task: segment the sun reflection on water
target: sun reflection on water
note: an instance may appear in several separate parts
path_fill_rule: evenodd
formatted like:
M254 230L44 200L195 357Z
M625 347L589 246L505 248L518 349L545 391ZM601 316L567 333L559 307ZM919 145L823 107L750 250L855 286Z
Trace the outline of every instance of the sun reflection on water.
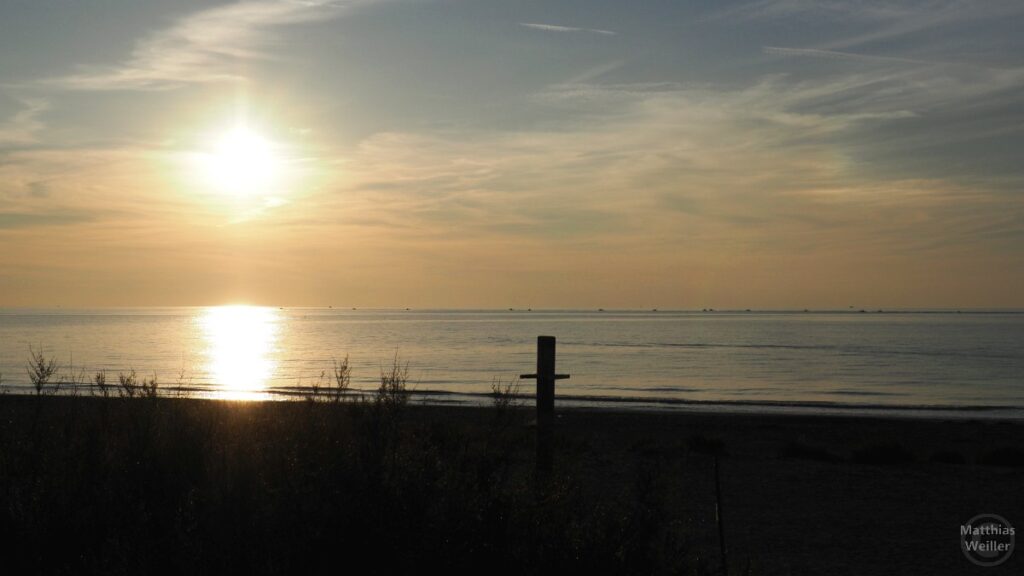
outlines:
M212 395L218 398L237 400L251 400L266 399L269 395L265 391L277 367L276 355L280 328L280 318L277 309L248 306L220 306L206 309L198 319L206 345L205 367L216 389Z

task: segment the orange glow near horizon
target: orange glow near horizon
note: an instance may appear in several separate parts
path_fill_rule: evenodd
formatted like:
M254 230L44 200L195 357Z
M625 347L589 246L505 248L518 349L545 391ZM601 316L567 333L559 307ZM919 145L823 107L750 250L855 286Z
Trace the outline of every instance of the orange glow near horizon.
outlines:
M275 356L278 346L280 324L278 312L271 308L247 306L221 306L206 309L198 319L205 343L205 368L217 389L213 393L213 397L232 400L253 400L268 399L266 389L277 368Z

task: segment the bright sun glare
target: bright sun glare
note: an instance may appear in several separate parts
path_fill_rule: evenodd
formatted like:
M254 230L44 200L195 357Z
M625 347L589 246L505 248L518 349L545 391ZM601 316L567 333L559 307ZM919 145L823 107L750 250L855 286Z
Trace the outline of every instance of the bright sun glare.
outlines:
M265 390L277 367L276 357L279 333L279 315L274 309L246 306L220 306L206 309L198 320L199 325L206 344L206 369L215 385L219 388L214 396L226 399L250 400L265 398Z
M203 175L211 188L219 192L236 196L251 196L264 195L272 192L279 174L281 161L275 151L274 145L259 133L244 125L238 125L217 137L207 153L203 155L202 168Z

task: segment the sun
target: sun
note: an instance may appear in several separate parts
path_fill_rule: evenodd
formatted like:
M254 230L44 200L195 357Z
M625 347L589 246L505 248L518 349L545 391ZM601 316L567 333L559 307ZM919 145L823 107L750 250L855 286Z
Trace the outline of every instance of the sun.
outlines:
M234 126L213 139L207 151L202 155L200 168L203 177L210 188L218 192L241 197L260 196L271 194L276 186L281 169L281 159L276 151L273 143L256 131L243 124Z

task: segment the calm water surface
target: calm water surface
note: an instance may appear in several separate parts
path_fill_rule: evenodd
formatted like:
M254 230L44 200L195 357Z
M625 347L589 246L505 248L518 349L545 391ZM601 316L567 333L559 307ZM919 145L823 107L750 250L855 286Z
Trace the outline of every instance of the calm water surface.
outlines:
M29 386L25 367L30 345L58 358L65 372L107 370L113 380L116 372L134 369L142 376L156 375L164 387L182 383L205 395L227 398L277 398L282 391L311 386L324 370L330 375L333 360L349 356L353 369L353 388L371 389L396 355L409 364L410 384L419 392L486 393L495 379L509 380L533 369L536 335L549 334L558 337L558 370L573 376L557 384L559 397L580 396L610 401L628 399L745 403L822 403L843 406L1024 407L1024 313L767 313L403 311L218 307L99 310L0 310L0 369L5 385L16 390Z

